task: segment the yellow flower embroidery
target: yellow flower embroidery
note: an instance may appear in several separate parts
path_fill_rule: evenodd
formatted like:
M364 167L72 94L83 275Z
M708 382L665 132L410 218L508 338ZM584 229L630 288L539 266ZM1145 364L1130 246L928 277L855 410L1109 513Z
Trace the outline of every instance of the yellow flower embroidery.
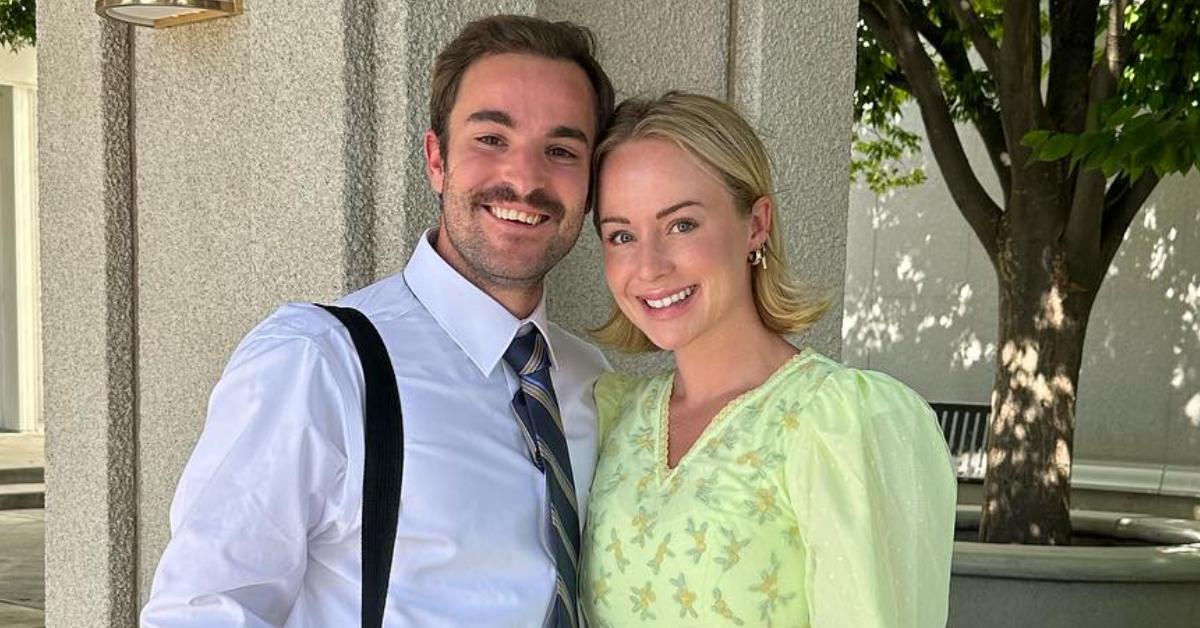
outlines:
M630 561L624 556L622 544L618 536L615 527L611 531L611 542L605 547L606 551L612 553L617 564L618 570L623 574Z
M697 481L696 485L697 487L695 495L696 500L706 505L711 506L715 505L715 497L713 494L713 489L716 484L716 473L707 478L703 478Z
M674 496L682 486L684 481L681 473L677 472L671 479L667 492L669 496Z
M752 517L757 518L758 523L762 524L769 520L775 519L780 513L780 508L776 499L776 490L773 486L757 489L754 500L745 500L743 503L747 509L747 514Z
M645 426L635 431L632 437L632 441L637 451L647 453L653 452L656 442L653 428L649 426Z
M694 564L698 564L707 547L706 540L706 535L708 527L708 522L704 522L698 529L693 519L688 517L686 532L692 537L693 543L693 547L687 551L687 554L693 557Z
M654 529L655 523L651 515L647 513L645 509L639 507L638 513L632 518L631 525L636 534L631 541L644 548L647 539L654 537Z
M651 468L646 471L646 473L637 481L636 488L639 498L648 490L655 477L655 470Z
M670 583L676 587L676 591L672 598L680 605L680 610L679 617L684 618L688 617L695 618L699 618L694 606L698 597L696 593L687 587L684 574L680 573L678 577L671 580Z
M656 551L654 558L650 560L647 564L652 570L655 575L658 575L662 564L666 558L676 555L669 548L669 543L671 538L671 534L667 534L660 543Z
M607 596L611 589L607 580L612 574L606 570L600 568L600 577L594 579L592 585L592 592L593 606L601 606L599 605L609 606Z
M780 562L773 552L771 558L771 567L760 572L760 582L749 588L750 591L761 594L764 599L759 605L760 618L770 626L772 616L776 610L777 606L789 603L795 594L780 595L778 588L778 574L780 567Z
M748 452L738 457L737 462L739 465L748 466L753 469L758 469L762 467L763 462L759 454L759 450L753 450L755 451Z
M630 587L633 594L630 598L633 604L632 611L638 613L641 619L653 619L657 617L650 610L651 605L655 602L656 596L653 590L651 582L647 582L643 588Z
M713 592L714 598L714 603L711 609L725 619L738 626L744 625L744 621L737 617L725 601L722 596L720 589L716 588Z
M741 550L748 546L750 542L749 538L739 540L733 530L722 527L721 532L727 541L721 548L721 555L714 560L723 567L726 572L740 561L741 554Z

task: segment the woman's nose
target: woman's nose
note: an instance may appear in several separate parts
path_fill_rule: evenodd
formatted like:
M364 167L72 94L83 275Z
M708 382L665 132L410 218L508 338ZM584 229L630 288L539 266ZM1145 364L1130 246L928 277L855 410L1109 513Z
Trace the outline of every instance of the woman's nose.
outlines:
M645 280L653 280L666 275L674 268L668 252L662 242L656 239L648 239L643 242L640 248L638 262L640 277Z

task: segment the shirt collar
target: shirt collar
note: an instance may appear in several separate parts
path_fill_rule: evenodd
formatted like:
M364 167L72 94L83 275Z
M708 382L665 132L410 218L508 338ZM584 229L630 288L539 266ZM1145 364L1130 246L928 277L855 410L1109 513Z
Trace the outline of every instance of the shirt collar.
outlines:
M436 229L429 229L422 234L404 270L404 279L414 295L442 328L468 356L486 377L493 371L520 330L527 323L535 326L545 339L552 368L557 369L553 344L548 333L548 321L546 316L545 291L532 313L525 319L517 319L498 302L460 274L437 253L430 240L437 236Z

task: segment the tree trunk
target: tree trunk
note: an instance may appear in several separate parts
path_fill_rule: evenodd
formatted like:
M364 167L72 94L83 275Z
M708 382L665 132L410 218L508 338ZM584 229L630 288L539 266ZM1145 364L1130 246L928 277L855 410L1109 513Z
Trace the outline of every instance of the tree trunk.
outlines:
M997 263L999 290L999 325L997 363L993 394L980 540L985 542L1064 545L1070 544L1069 492L1078 379L1087 322L1102 273L1089 273L1087 278L1070 276L1060 243L1010 238L1001 238ZM1029 230L1015 229L1009 232L1028 236Z

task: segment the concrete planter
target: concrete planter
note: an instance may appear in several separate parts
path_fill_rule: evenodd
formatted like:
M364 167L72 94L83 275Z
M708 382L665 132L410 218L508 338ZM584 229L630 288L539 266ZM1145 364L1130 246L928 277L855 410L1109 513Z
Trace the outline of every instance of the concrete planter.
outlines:
M1117 545L1057 547L989 544L959 541L955 543L952 573L949 628L1019 627L1024 628L1119 628L1150 626L1158 628L1200 628L1200 521L1108 512L1076 510L1071 513L1076 535L1113 539ZM978 507L958 507L957 529L977 531L981 513Z

